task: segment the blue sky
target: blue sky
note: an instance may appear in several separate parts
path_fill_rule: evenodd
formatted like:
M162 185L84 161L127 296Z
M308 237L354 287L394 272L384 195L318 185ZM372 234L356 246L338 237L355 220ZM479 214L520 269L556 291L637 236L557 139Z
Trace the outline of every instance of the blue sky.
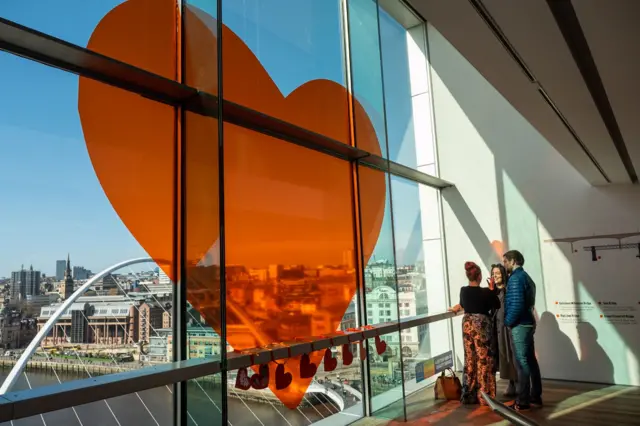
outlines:
M0 198L4 201L0 210L0 276L7 276L25 263L48 274L54 273L55 261L71 253L73 263L96 271L127 258L146 255L143 250L120 221L103 192L95 175L86 150L77 110L78 77L0 51ZM244 0L224 3L223 17L226 24L248 44L285 95L310 79L325 78L345 85L345 78L339 4L338 0ZM93 30L103 16L121 1L115 0L68 0L61 2L34 0L0 1L0 16L85 47ZM415 167L415 156L405 154L416 150L401 146L414 143L404 135L411 129L411 107L404 30L383 13L381 23L390 159ZM352 45L365 54L353 59L355 94L365 103L383 142L384 128L377 44L370 0L354 0L352 16L363 24L360 32L354 32ZM393 179L396 244L402 263L417 258L419 248L415 243L418 232L421 238L417 185ZM391 233L388 224L384 228L376 254L378 258L391 258ZM192 2L207 11L215 10L215 1L201 0Z

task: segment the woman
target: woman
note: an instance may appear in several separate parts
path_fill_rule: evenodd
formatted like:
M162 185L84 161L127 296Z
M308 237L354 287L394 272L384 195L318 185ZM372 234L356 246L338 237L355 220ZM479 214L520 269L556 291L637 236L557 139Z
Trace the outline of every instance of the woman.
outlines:
M509 381L507 389L503 396L506 397L514 397L516 393L517 372L511 346L511 337L508 329L504 324L504 298L506 293L507 275L505 268L500 264L496 264L491 266L491 279L497 292L500 303L500 307L495 311L494 318L494 342L493 349L495 356L495 363L494 367L499 373L501 378Z
M461 289L460 296L460 303L451 309L454 313L464 309L463 326L464 358L464 365L462 402L466 404L480 403L484 405L488 405L481 397L480 390L493 398L496 394L496 385L494 363L494 359L491 349L491 344L493 332L493 323L491 313L501 306L496 292L491 288L484 288L480 287L482 276L479 266L473 262L465 262L465 271L469 284Z

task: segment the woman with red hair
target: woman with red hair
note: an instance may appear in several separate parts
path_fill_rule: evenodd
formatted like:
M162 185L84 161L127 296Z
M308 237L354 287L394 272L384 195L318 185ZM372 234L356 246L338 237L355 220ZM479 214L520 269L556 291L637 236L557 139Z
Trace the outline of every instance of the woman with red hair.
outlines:
M494 358L491 349L493 325L492 320L492 313L500 307L500 302L494 288L479 287L483 276L480 268L475 262L465 262L465 268L466 276L468 280L468 286L462 287L460 294L460 303L451 309L454 313L464 309L463 326L464 361L462 402L466 404L480 403L486 405L480 394L480 390L493 398L496 394L496 384L494 364Z

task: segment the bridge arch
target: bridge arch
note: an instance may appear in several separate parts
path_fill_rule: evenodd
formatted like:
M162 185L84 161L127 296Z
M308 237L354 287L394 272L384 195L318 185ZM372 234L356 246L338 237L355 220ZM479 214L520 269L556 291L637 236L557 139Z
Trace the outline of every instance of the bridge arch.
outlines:
M136 258L124 261L113 265L95 275L72 293L53 314L36 335L21 355L19 359L13 367L0 387L0 395L7 393L15 383L20 375L24 370L29 360L34 353L59 319L73 303L93 285L105 276L121 268L137 264L156 262L151 257L144 257L142 258Z

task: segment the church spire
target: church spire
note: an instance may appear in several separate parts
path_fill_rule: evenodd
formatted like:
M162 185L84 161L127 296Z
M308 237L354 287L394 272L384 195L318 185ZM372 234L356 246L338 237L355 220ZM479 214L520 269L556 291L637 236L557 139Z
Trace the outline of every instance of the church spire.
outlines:
M70 297L74 290L74 281L72 275L71 265L70 260L70 255L68 254L65 273L64 282L65 285L64 290L64 296L65 300Z
M65 276L65 280L68 278L72 278L72 274L70 260L70 256L68 252L68 255L66 265Z

